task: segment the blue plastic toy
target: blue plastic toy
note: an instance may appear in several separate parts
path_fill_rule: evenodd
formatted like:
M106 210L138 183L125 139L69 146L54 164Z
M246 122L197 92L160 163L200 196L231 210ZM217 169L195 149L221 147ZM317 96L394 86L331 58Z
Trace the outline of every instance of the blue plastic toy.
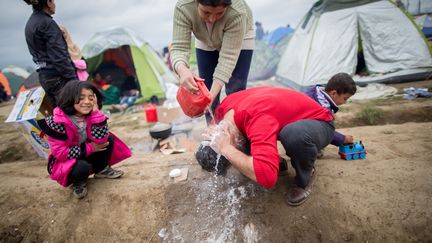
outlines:
M357 142L348 144L344 144L340 146L339 147L339 152L338 152L342 159L347 160L353 160L362 159L366 158L366 155L367 153L361 141Z

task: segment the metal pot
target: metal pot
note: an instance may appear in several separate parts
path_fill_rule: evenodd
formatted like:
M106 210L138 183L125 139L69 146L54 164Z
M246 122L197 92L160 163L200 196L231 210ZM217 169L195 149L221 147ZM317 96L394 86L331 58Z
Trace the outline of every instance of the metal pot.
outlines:
M171 135L172 131L172 126L171 124L161 123L158 122L149 129L150 135L152 138L157 139L163 139L167 138Z

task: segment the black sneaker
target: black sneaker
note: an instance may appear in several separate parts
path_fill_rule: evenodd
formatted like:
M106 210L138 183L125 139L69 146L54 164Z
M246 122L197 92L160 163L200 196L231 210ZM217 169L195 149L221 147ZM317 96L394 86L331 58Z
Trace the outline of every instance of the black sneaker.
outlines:
M78 182L73 184L73 195L76 197L74 198L80 199L84 198L87 194L86 182Z
M112 168L109 166L108 165L105 169L94 175L94 178L106 178L113 179L121 177L124 173L124 172L120 170L116 170Z

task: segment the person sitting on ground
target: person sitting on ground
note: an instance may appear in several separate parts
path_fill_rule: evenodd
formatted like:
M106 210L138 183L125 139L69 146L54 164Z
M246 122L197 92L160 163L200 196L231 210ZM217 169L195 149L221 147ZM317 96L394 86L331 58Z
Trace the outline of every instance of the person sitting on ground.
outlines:
M333 114L304 94L287 88L263 87L257 87L234 93L226 97L216 110L213 123L207 135L209 141L207 141L208 146L201 146L201 149L196 152L196 157L200 165L205 169L214 168L219 160L207 161L210 157L218 158L218 156L206 156L202 147L210 147L215 153L219 154L244 175L266 188L270 188L274 186L277 180L280 167L280 158L276 142L280 140L296 172L295 183L289 190L286 200L288 204L294 206L302 204L310 195L313 183L316 176L315 162L318 151L330 143L334 135ZM246 141L250 143L250 155L240 149L239 141ZM212 128L218 123L219 129ZM246 139L238 139L241 135Z
M118 104L113 104L112 107L114 112L123 112L128 108L134 105L135 103L135 102L139 96L139 91L135 89L133 89L128 91L127 94L120 99L120 103Z
M98 88L103 89L104 85L106 85L106 83L104 79L103 81L102 75L100 73L96 73L93 80L92 79L92 83L98 87Z
M315 85L310 87L306 90L305 94L312 98L317 102L323 107L327 109L334 114L340 109L337 107L346 103L348 99L356 93L356 85L353 79L346 73L338 73L331 77L327 83L325 87L319 85ZM344 135L336 131L335 132L332 142L330 143L336 146L340 146L340 145L354 142L354 137L351 135ZM323 157L323 151L319 151L319 157Z
M124 172L112 168L111 166L131 156L131 149L112 133L108 131L107 118L103 113L99 111L103 97L99 90L92 84L86 81L82 81L74 80L67 83L58 96L58 107L55 108L52 116L39 120L38 123L41 129L47 136L51 151L48 161L48 171L52 179L57 181L61 185L65 187L73 183L73 195L80 200L87 195L86 180L91 173L95 173L93 178L108 178L112 179L121 177Z
M108 105L119 104L120 102L120 90L117 86L112 84L112 79L110 75L107 75L104 80L99 73L97 73L93 82L100 90L104 98L103 105Z

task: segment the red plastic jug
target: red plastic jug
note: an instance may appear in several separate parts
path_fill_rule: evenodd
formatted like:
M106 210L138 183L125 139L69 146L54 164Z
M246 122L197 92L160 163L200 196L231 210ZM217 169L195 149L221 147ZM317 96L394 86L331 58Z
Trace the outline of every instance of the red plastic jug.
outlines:
M158 119L157 114L156 105L151 103L146 105L145 104L144 108L146 119L148 123L152 123L157 122Z
M185 114L190 117L197 117L203 115L204 111L211 101L211 96L209 91L205 85L204 80L195 78L197 84L199 89L199 91L195 93L189 91L181 85L180 86L177 93L177 101L179 102L180 106Z

